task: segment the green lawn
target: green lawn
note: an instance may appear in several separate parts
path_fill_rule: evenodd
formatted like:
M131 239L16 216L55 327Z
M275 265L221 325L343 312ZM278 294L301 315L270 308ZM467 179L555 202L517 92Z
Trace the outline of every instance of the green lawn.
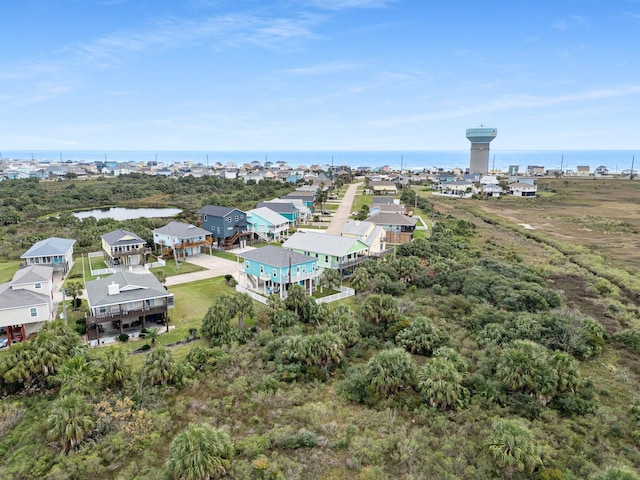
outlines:
M19 261L12 261L8 262L0 263L0 283L5 283L11 280L16 272L19 268Z
M181 262L177 266L175 260L171 259L172 260L166 260L166 265L163 267L152 268L150 272L164 272L167 277L177 275L205 270L205 268L186 262Z

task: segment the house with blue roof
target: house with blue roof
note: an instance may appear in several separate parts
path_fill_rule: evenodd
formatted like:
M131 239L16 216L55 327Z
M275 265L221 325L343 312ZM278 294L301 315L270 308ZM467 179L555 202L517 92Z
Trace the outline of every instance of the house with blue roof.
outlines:
M251 250L239 255L243 260L239 267L239 282L240 290L245 289L266 297L275 293L282 298L286 297L289 286L293 284L298 284L304 287L306 292L311 294L315 288L321 272L318 268L318 263L316 258L289 250L270 245L264 247Z
M19 258L24 260L27 265L43 265L53 267L54 271L60 271L64 274L68 273L71 269L73 265L73 246L77 240L55 237L51 237L37 242Z

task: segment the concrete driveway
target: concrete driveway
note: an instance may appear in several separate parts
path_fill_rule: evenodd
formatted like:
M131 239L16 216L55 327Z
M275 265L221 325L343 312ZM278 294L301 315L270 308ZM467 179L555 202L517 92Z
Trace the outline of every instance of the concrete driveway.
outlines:
M187 261L188 262L202 267L206 269L198 272L175 275L167 277L164 285L168 286L216 277L230 274L237 279L238 266L238 262L204 254L194 257L189 257Z

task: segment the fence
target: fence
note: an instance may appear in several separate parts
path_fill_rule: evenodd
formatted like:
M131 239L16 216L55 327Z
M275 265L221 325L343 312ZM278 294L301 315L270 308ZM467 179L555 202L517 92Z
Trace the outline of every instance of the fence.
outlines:
M351 288L342 286L339 289L341 293L334 294L329 296L316 299L316 303L320 304L321 303L327 303L331 302L350 297L355 295L355 290Z
M88 255L88 261L89 265L90 273L93 276L106 275L115 273L116 270L113 268L93 269L91 258L100 258L101 261L103 261L103 252L90 252L86 255Z

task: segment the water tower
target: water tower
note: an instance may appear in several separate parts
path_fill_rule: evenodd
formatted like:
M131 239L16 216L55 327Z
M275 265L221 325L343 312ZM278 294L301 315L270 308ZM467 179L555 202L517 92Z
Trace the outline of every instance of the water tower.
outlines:
M470 157L470 167L469 174L478 173L482 175L487 175L489 170L489 161L490 143L497 135L497 128L492 128L484 127L481 125L480 127L467 129L466 134L467 139L471 142Z

